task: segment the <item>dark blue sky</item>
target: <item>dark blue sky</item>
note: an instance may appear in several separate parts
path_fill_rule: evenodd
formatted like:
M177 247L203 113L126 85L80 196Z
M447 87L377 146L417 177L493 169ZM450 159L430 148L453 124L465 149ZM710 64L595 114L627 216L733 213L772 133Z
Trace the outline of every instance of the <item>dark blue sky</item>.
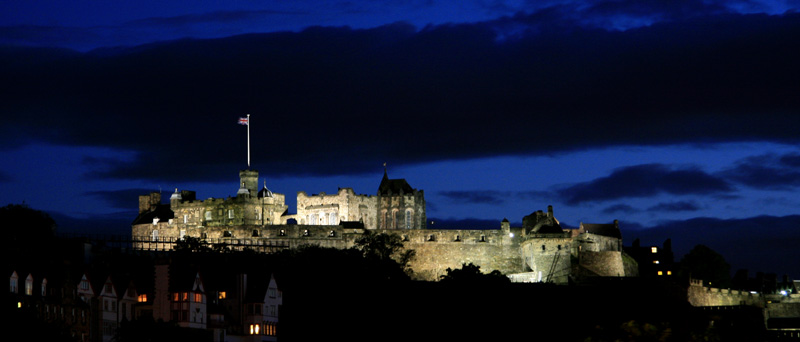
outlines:
M557 217L567 226L620 220L626 243L639 236L645 244L658 244L670 236L679 254L702 242L721 253L737 268L800 275L795 249L800 242L797 189L800 185L800 63L800 16L797 2L721 1L307 1L277 2L158 1L73 2L12 0L0 3L0 110L0 202L23 203L51 213L68 229L102 226L109 233L125 233L136 212L137 196L157 189L169 193L175 188L197 190L199 198L232 196L236 193L238 170L246 166L245 128L236 124L237 117L252 114L253 164L273 191L285 194L293 212L296 191L335 193L337 187L352 187L358 193L375 194L386 161L391 178L406 178L412 186L425 190L429 215L440 227L457 224L469 228L495 228L503 218L519 223L523 216L552 204Z

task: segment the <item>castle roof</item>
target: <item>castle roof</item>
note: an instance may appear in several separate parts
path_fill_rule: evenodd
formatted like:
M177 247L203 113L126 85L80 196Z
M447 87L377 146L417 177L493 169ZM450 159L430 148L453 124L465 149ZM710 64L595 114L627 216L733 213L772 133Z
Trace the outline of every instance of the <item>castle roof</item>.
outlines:
M135 219L132 224L133 225L148 223L152 223L153 219L157 218L161 221L167 221L174 218L174 213L171 209L170 204L157 204L154 209L143 212L138 215Z
M273 197L273 193L264 185L262 189L258 192L258 198L271 197Z
M378 195L384 195L404 193L412 193L414 190L408 183L405 179L389 179L386 171L385 170L383 178L379 186L378 191Z
M618 238L622 239L620 230L618 226L618 221L615 220L614 223L608 224L599 224L581 223L581 227L585 232L593 234L605 236Z
M555 222L552 224L544 224L538 227L538 230L534 230L536 234L562 234L564 233L563 229L560 225L559 223Z

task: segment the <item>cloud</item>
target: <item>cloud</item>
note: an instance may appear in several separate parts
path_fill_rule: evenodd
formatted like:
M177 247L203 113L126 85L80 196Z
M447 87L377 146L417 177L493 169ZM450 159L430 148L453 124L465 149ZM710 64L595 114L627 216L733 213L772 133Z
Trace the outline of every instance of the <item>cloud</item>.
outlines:
M621 198L638 197L652 197L660 194L683 195L710 195L729 192L734 190L728 183L701 170L694 168L676 168L661 164L644 164L615 169L610 175L587 182L576 184L559 189L558 193L566 204L575 204L613 200Z
M479 191L440 191L438 194L447 198L454 202L458 203L481 204L502 204L508 197L508 193L497 191L481 190Z
M651 145L693 142L764 141L797 143L796 127L800 127L799 68L800 51L791 48L800 37L800 14L726 16L670 22L624 31L555 27L544 30L520 30L516 38L498 42L497 24L526 27L537 14L522 14L493 21L467 24L432 25L420 29L401 23L370 29L314 27L302 31L243 35L219 39L176 41L82 53L48 49L0 48L0 70L5 82L0 87L0 127L2 147L36 141L77 146L103 146L137 152L136 160L112 162L94 175L110 179L187 180L214 181L246 166L245 127L234 124L239 115L252 113L251 140L253 166L266 176L365 174L385 161L400 165L491 156L549 154L580 149L636 144ZM565 189L571 203L664 193L725 193L728 185L700 171L648 169L677 190L640 183L643 189L627 188L615 178ZM608 191L599 195L581 195L582 186Z
M769 154L746 158L737 162L735 166L719 173L720 175L738 183L758 189L784 190L800 186L800 154L794 153L789 153L782 155Z
M98 198L105 201L114 208L123 209L129 209L138 205L134 201L141 195L146 195L156 190L154 189L134 188L132 189L102 191L93 191L82 193L84 195ZM167 200L172 192L168 191L166 193L162 193L162 200Z
M623 204L616 204L611 206L604 208L601 212L605 214L609 214L622 213L628 214L638 212L639 210L629 205Z
M499 229L501 222L497 220L493 220L472 218L457 219L449 218L436 218L428 217L428 223L427 228L430 229L483 229L481 230ZM513 223L511 225L516 227L521 226L521 223Z
M647 209L649 211L662 212L666 211L667 212L695 211L702 209L695 203L690 201L678 201L676 202L672 202L660 203L656 205L652 206Z

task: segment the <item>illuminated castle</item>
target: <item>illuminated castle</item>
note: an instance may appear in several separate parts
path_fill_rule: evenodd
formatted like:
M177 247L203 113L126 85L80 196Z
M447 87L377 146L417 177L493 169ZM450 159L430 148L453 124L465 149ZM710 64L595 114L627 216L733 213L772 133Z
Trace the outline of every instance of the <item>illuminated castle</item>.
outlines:
M412 188L405 179L390 179L385 171L375 195L358 195L350 188L340 188L336 194L308 195L303 191L297 193L297 214L289 214L284 195L271 192L265 185L258 190L258 171L242 169L237 196L220 199L197 200L195 191L177 190L171 195L169 204L162 204L160 193L139 196L139 214L132 224L132 235L136 249L171 250L174 242L187 236L197 238L219 247L265 251L309 245L348 249L367 231L401 235L406 248L416 250L416 257L410 264L417 279L436 280L450 268L454 269L468 263L478 264L484 272L498 270L517 282L547 282L560 283L591 276L630 276L638 274L636 262L623 256L620 230L616 221L612 224L583 224L577 229L563 229L554 215L552 205L546 212L538 211L523 218L523 227L512 228L507 220L503 220L497 229L427 229L426 222L424 191Z

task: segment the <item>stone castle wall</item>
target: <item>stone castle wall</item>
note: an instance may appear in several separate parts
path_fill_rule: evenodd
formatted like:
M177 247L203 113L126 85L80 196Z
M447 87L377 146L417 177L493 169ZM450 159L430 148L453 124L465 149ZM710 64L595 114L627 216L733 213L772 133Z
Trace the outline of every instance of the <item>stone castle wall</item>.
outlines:
M404 240L405 248L416 250L416 258L409 264L415 273L414 278L422 280L437 280L446 273L446 268L459 269L465 264L471 263L480 266L482 272L487 273L497 270L505 274L521 272L523 268L522 261L519 254L519 245L522 240L517 230L513 237L509 236L515 231L497 230L378 230L382 232L400 234Z
M404 193L388 195L377 195L377 207L378 223L377 228L382 229L425 229L427 226L426 210L423 190L415 190L411 193Z
M622 252L614 251L607 251L597 252L585 251L581 253L580 252L579 261L580 266L598 276L617 277L629 276L626 272L626 268L623 262Z
M440 276L446 274L446 268L456 269L461 268L463 264L473 263L480 266L482 271L486 273L497 270L505 274L523 272L524 266L518 250L521 239L519 229L503 230L445 230L392 229L388 230L373 230L374 233L395 234L402 237L406 249L416 250L416 258L409 264L415 272L415 278L422 280L438 280ZM313 245L341 249L353 247L356 240L364 234L365 229L351 229L336 225L281 225L263 226L249 225L251 226L212 227L189 229L185 231L185 235L206 240L211 243L227 243L248 246L280 245L289 248L297 248L304 245ZM133 226L133 237L136 242L135 248L146 249L171 249L172 243L180 238L180 226L160 221L158 224L141 224ZM158 241L152 240L154 230L158 230Z
M317 195L308 195L303 191L298 192L297 197L297 210L296 219L299 224L337 224L342 221L360 221L364 223L365 228L372 229L377 227L377 199L375 196L361 195L356 195L351 188L340 188L336 194L331 194L321 193Z
M755 294L745 291L704 287L701 280L692 279L689 287L687 291L688 302L693 306L722 306L745 305L764 307L764 299L761 294Z
M520 252L524 261L526 269L523 271L529 271L533 273L537 281L551 281L558 284L566 284L572 268L571 263L571 246L574 240L564 234L544 234L538 237L535 235L530 237L521 244Z

